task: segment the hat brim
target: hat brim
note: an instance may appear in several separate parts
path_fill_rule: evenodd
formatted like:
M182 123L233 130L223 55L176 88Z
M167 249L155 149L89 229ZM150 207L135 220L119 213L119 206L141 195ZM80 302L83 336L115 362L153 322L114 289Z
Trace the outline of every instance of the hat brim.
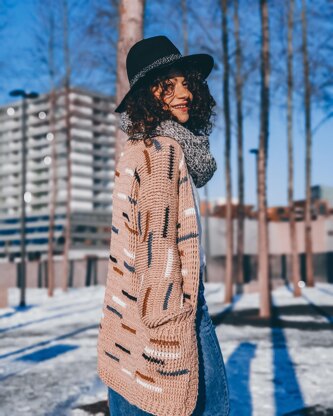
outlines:
M150 70L131 87L114 111L118 113L121 113L125 111L127 98L129 97L133 90L133 89L142 84L147 77L153 73L158 73L158 71L164 68L169 67L176 65L181 68L182 67L192 68L198 70L202 74L204 78L207 78L213 68L214 64L214 60L212 56L208 54L194 54L192 55L185 56L168 63L162 64L155 68Z

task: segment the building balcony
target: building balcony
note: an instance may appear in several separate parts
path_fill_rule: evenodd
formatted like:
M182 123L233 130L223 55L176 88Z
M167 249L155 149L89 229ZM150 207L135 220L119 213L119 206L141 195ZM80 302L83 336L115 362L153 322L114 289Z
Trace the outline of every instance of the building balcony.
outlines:
M70 208L71 206L71 211L79 210L92 211L93 209L93 205L91 202L85 201L87 202L79 201L71 201Z
M69 94L69 98L71 103L79 103L84 105L87 104L91 104L93 101L93 97L92 97L89 95L72 91Z
M0 134L3 133L5 133L13 130L17 130L21 129L21 122L20 117L16 117L12 119L8 119L8 115L6 119L1 120L0 129Z
M77 153L76 151L72 151L71 154L70 159L73 161L82 162L86 164L91 164L93 159L91 154L83 153Z
M96 180L107 180L113 182L114 174L114 172L112 171L102 171L98 172L96 170L93 174L93 179Z
M21 142L22 139L21 128L16 131L12 130L7 132L9 133L3 134L2 135L0 139L0 142L3 144L19 142Z
M3 165L0 171L0 177L7 177L8 175L15 174L21 174L21 171L20 166L17 165L6 167L6 165Z
M82 128L82 130L78 128L72 128L71 131L72 136L92 139L93 135L91 131L83 130Z
M42 120L44 121L43 125L36 127L28 127L27 130L26 135L29 136L34 136L38 135L38 136L42 135L46 135L49 131L50 127L49 129L48 121Z
M49 98L45 98L41 100L43 101L35 100L31 101L28 106L27 111L28 114L31 115L38 113L42 111L47 112L50 110L50 103Z
M18 197L20 194L20 187L16 186L7 186L1 187L1 184L0 187L1 191L0 196L1 194L0 198L3 198L11 196L14 197Z
M2 168L4 165L13 164L17 163L21 161L21 154L7 153L9 154L2 154L0 157L0 164Z
M2 146L1 154L7 154L9 155L16 152L20 152L22 148L22 146L21 142L10 142L6 145L2 145ZM1 140L0 138L0 142L1 144Z

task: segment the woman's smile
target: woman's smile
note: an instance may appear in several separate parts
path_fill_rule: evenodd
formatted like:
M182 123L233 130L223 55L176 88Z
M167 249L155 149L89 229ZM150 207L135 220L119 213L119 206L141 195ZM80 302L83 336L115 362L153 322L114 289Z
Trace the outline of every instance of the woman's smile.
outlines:
M188 111L188 104L187 102L185 103L174 105L172 105L173 108L178 109L181 111L186 112Z
M166 93L163 98L164 106L164 110L170 110L180 123L186 123L189 118L189 109L190 103L193 99L193 95L188 88L188 84L186 80L183 76L176 76L168 79L168 88ZM162 87L160 86L153 88L153 93L157 98L161 98Z

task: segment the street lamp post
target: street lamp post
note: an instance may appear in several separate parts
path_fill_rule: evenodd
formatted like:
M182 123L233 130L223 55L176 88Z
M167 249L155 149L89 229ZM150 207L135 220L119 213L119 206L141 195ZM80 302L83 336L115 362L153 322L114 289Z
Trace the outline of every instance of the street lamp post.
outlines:
M25 203L26 181L26 117L27 99L33 99L39 97L38 93L34 92L27 93L23 90L14 90L9 93L10 96L15 97L22 96L22 104L21 127L21 141L22 145L21 150L21 161L22 165L21 180L21 208L20 229L21 239L20 243L21 249L21 256L20 279L20 302L19 307L26 307L25 297L26 281L26 246L25 239L26 207Z

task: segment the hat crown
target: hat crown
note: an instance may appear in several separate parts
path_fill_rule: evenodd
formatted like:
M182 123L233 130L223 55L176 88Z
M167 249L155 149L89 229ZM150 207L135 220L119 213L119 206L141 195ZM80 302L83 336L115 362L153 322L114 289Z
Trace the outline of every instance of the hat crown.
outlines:
M174 59L182 57L181 53L173 43L165 36L155 36L147 39L143 39L132 46L128 53L126 61L126 66L128 78L130 85L134 84L138 75L155 63L159 62L161 60L165 60L169 57Z
M214 64L214 60L212 56L207 54L195 54L183 56L174 44L165 36L157 36L140 40L132 46L127 55L126 62L127 75L129 80L130 88L122 100L120 104L116 107L115 112L121 112L125 111L126 105L126 101L135 88L140 82L145 80L148 75L165 68L175 65L180 68L188 68L198 70L205 79L212 70Z

